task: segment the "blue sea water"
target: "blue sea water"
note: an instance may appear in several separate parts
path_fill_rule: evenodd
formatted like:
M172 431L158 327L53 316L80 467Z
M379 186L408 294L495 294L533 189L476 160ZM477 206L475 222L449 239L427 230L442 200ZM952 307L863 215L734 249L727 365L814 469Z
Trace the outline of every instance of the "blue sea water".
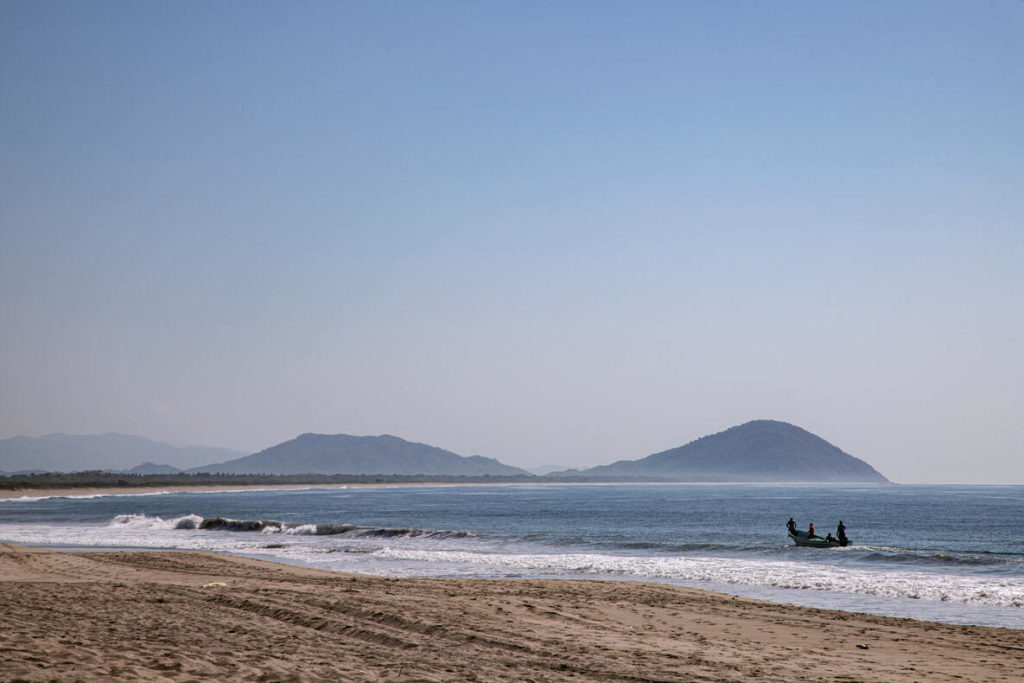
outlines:
M169 493L0 499L0 540L12 543L70 548L162 548L224 552L331 569L393 576L509 578L583 578L666 582L789 603L957 623L1024 628L1024 486L739 485L557 485L341 487L323 489ZM821 549L795 547L786 535L785 521L792 516L803 530L812 521L821 536L844 520L852 547Z

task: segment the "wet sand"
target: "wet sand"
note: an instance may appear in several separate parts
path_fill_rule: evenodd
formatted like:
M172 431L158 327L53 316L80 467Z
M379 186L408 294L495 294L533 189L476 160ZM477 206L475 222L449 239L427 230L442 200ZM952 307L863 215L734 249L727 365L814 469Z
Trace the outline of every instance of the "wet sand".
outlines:
M94 680L441 681L742 681L1018 681L1024 679L1024 630L951 625L791 606L666 585L617 581L432 579L396 579L330 572L209 553L122 552L68 553L0 544L0 681Z

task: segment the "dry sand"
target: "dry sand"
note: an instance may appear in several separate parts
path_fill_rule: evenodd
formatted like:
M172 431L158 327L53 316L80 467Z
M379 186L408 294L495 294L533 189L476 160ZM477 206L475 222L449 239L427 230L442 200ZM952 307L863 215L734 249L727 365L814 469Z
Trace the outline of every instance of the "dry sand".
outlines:
M396 579L330 572L207 553L141 552L67 553L0 544L0 681L146 680L519 681L727 681L750 680L789 681L1024 681L1024 630L950 625L782 605L680 587L620 581Z

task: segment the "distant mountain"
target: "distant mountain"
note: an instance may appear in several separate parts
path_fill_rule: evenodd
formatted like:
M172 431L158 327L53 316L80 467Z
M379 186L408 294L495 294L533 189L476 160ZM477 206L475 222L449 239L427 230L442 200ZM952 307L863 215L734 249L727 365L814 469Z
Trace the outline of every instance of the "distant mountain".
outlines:
M504 465L494 459L478 456L464 457L443 449L420 443L413 443L391 435L373 436L329 435L308 433L257 453L218 464L192 468L192 472L255 474L378 474L480 476L492 475L509 476L530 476L525 470Z
M545 476L554 473L559 473L564 472L570 469L568 466L562 465L548 465L544 466L536 467L527 470L531 473L540 476Z
M621 461L572 473L581 478L620 479L641 479L669 481L887 483L887 479L867 463L846 453L823 439L799 427L781 421L755 420L696 440L682 446L651 455L639 460Z
M205 463L235 457L243 453L232 449L195 446L176 446L135 436L119 434L85 435L71 435L56 433L38 437L21 436L0 440L0 472L37 471L72 472L90 470L127 470L146 462L165 463L183 469Z
M125 471L127 474L149 475L160 474L160 475L169 474L178 474L183 472L182 469L168 465L158 464L147 462Z

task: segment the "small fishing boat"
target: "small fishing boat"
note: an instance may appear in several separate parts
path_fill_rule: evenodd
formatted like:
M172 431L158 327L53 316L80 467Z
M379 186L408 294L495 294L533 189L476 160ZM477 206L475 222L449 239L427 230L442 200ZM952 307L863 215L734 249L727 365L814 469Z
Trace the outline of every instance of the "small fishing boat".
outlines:
M789 536L797 546L824 548L839 547L848 546L851 542L847 537L843 543L839 540L820 537L816 535L812 537L807 531L794 530L789 532Z

